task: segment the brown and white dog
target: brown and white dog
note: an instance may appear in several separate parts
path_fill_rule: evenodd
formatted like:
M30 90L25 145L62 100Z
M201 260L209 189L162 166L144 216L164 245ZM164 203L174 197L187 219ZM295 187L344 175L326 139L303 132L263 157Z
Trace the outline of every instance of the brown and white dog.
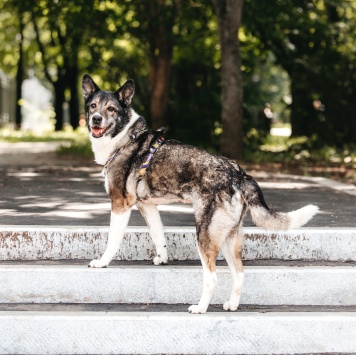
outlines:
M256 225L267 230L283 230L300 227L309 221L319 211L317 206L309 205L295 211L287 213L276 212L269 208L256 181L234 162L228 159L173 140L160 141L162 131L147 131L145 120L132 109L131 103L134 93L134 82L129 80L115 92L101 91L89 75L84 75L82 84L86 116L93 150L97 164L104 165L105 187L110 197L112 206L110 228L107 247L101 259L91 261L89 266L93 268L106 267L119 249L130 215L131 209L135 204L148 224L150 234L155 245L157 255L153 261L155 265L167 263L167 249L162 224L156 205L177 202L192 203L195 212L197 237L196 241L203 268L203 290L199 304L188 307L190 313L206 313L217 281L216 272L216 259L220 249L223 254L232 273L233 285L230 299L222 305L224 309L234 311L238 308L244 276L241 255L243 240L242 222L248 207Z

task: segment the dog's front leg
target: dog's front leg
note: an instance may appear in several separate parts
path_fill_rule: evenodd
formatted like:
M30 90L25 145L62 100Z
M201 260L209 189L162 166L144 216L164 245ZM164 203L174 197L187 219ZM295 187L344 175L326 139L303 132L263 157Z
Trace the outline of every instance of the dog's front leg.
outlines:
M156 249L157 256L153 258L153 263L156 265L166 264L168 262L167 249L167 245L159 212L156 205L150 204L136 203L136 205L142 215L145 219L148 226L150 235L155 245Z
M110 228L109 233L107 247L101 259L95 259L90 262L89 267L96 268L102 268L107 266L111 261L115 255L119 248L124 235L125 230L128 223L131 212L131 209L121 213L117 213L112 210L111 215Z

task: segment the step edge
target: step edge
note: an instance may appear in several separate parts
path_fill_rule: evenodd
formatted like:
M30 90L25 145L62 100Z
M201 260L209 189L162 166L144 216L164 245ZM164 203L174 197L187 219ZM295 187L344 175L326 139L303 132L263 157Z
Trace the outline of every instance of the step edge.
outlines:
M144 318L148 319L177 318L181 318L196 319L200 317L226 320L237 319L244 317L249 318L253 317L260 318L288 318L292 319L295 318L299 319L303 318L314 319L323 319L328 318L337 319L350 318L356 322L355 312L339 311L328 311L324 312L316 311L307 312L303 311L299 312L253 312L249 311L229 312L208 312L204 314L191 314L188 312L171 312L167 311L159 312L138 312L124 312L90 311L0 311L0 318L24 318L41 317L45 318L56 317L81 318L95 318L99 317L106 318Z
M86 273L97 272L101 272L110 273L115 272L115 270L146 270L164 273L182 269L185 271L202 271L202 265L171 265L173 266L166 265L162 267L151 265L115 265L104 268L88 268L84 262L83 265L42 265L20 264L16 265L2 264L0 260L0 271L17 271L20 269L25 269L31 271L38 271L41 269L46 272L61 270L65 269L67 271L85 271ZM352 273L356 273L356 266L345 265L329 266L309 266L311 265L303 266L279 266L244 266L244 270L249 272L251 271L262 272L266 271L270 272L272 271L288 273L289 272L303 272L307 271L334 272L346 271ZM230 272L228 266L220 265L216 267L218 271Z
M109 226L67 226L67 227L48 225L35 225L31 226L25 225L2 225L0 228L0 232L7 232L12 231L16 232L23 231L29 231L33 232L38 230L42 232L51 231L78 231L76 230L85 231L90 231L88 232L96 231L109 232ZM323 232L336 233L345 232L356 233L356 227L338 227L334 228L326 227L304 227L291 230L282 231L267 231L261 228L255 227L243 227L245 234L258 234L262 233L273 234L290 233L294 234L303 232L313 234ZM195 227L185 226L186 227L178 226L163 227L166 233L195 233L196 229ZM126 228L126 233L135 233L140 232L147 233L149 232L148 227L144 226L131 226Z

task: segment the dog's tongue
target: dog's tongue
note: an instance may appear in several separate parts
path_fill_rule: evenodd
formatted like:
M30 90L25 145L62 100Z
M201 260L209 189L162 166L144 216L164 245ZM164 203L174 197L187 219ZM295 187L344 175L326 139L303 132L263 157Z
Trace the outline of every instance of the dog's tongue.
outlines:
M93 135L97 136L101 135L104 130L103 128L96 127L92 127L91 130Z

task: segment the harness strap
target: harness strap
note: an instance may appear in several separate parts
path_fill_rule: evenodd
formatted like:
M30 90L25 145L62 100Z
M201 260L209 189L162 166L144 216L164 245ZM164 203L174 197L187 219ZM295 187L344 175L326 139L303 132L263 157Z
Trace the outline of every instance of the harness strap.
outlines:
M158 149L163 143L165 138L161 137L155 141L151 146L143 164L141 166L139 172L139 178L137 179L141 180L145 174L148 167L154 155Z
M114 153L108 160L105 164L103 168L102 173L101 173L103 177L106 177L109 166L109 165L120 152L122 150L127 146L124 146L120 148L115 151Z
M148 153L143 164L140 167L138 181L140 181L143 177L152 159L158 148L162 145L164 141L164 137L160 137L151 145ZM103 168L102 173L102 177L106 177L108 170L110 164L121 151L127 147L130 143L128 143L128 144L117 149L112 156L108 159ZM140 131L135 132L130 136L131 140L135 140L137 135ZM164 134L164 128L160 128L156 131Z

